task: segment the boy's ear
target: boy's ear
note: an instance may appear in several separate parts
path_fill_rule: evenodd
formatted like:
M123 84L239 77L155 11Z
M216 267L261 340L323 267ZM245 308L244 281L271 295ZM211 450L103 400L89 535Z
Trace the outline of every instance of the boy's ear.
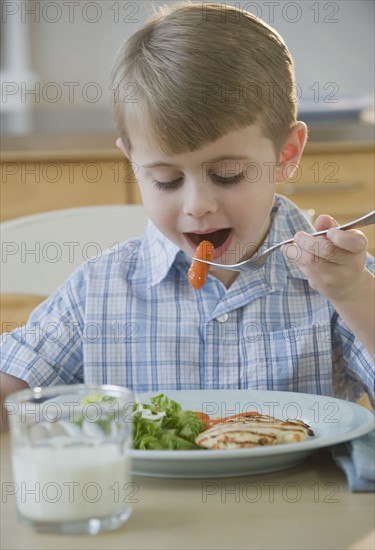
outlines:
M116 145L118 149L122 152L127 159L129 159L129 157L127 149L126 149L124 144L121 138L118 138L116 141Z
M291 129L286 140L281 152L278 165L276 169L276 183L282 183L288 180L292 175L298 164L304 148L307 137L307 128L304 122L297 122Z

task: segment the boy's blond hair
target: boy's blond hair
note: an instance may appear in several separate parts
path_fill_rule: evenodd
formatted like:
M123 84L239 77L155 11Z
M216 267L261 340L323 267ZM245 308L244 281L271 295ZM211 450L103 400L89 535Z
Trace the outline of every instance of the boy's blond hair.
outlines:
M136 128L156 140L161 150L170 155L196 150L232 131L257 123L266 137L272 140L276 152L279 153L290 129L296 121L295 83L293 61L284 42L277 32L254 16L237 8L217 3L192 4L184 2L168 7L164 7L127 41L118 53L112 73L113 107L115 120L126 148L131 154L130 130Z

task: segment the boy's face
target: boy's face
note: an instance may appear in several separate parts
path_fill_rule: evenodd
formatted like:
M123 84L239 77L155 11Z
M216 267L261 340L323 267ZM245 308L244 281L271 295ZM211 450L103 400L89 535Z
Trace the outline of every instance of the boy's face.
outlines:
M265 138L257 126L253 125L243 129L234 131L196 151L169 156L161 152L155 143L151 142L147 135L131 135L132 148L131 160L138 169L136 174L144 204L150 218L161 232L192 258L200 241L206 239L215 245L214 261L229 264L251 255L261 243L268 232L270 221L269 216L274 200L277 158L271 141ZM229 272L218 270L215 274L223 281Z

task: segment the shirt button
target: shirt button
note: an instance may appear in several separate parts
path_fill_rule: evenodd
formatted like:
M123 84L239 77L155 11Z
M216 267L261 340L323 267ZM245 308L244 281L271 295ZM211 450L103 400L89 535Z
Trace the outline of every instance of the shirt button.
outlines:
M228 319L228 314L226 313L218 317L217 318L216 320L221 323L223 323L227 321Z

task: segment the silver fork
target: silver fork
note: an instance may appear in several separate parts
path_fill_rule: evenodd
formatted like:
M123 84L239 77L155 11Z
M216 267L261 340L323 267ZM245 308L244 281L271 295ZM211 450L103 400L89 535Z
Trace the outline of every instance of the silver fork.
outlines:
M271 254L286 244L292 243L295 239L291 238L275 245L265 250L262 254L258 255L256 253L249 259L236 264L220 264L199 259L200 258L192 258L195 260L226 270L243 271L256 270L262 267L265 263L270 254ZM357 219L337 227L338 229L345 230L357 228L373 224L375 221L375 210ZM311 236L318 236L326 234L328 230L323 230L311 234Z

